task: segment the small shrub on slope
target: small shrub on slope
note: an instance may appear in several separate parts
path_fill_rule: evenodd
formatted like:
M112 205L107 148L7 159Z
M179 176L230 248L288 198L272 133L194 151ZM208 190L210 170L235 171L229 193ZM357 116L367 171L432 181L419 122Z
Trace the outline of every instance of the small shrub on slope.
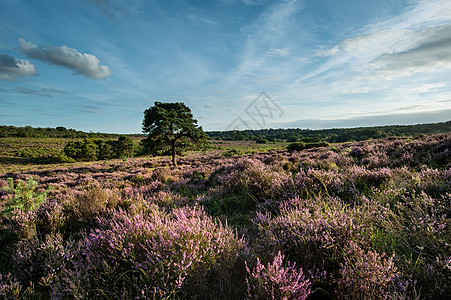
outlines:
M309 280L304 277L302 270L295 267L295 263L292 265L288 262L284 268L283 264L284 254L283 256L280 251L274 259L273 263L268 263L265 267L260 261L258 257L256 265L251 272L246 262L246 269L249 277L246 279L247 289L247 295L248 299L264 300L267 299L297 299L302 300L307 298L311 292Z
M15 185L12 178L8 178L8 182L9 186L3 190L11 195L12 193L12 198L7 201L4 205L5 207L1 214L10 214L15 210L30 211L34 211L45 201L46 197L48 191L40 192L36 192L36 187L38 184L32 177L28 177L26 184L19 182Z
M392 289L399 274L393 262L393 257L386 258L384 254L380 255L376 252L370 250L366 253L356 244L351 242L347 250L344 259L344 263L341 264L340 275L340 279L338 280L337 295L338 299L354 299L358 300L363 299L385 299L389 298Z
M259 160L249 159L241 159L232 166L224 168L215 172L210 176L209 181L215 185L206 201L206 205L210 212L215 216L229 216L232 223L249 221L248 213L258 208L264 207L269 210L274 211L278 206L277 202L282 194L281 186L288 175L282 172L274 171Z
M126 299L163 299L182 296L212 297L212 293L220 293L225 291L211 288L210 284L216 286L226 285L230 280L230 270L234 265L243 246L243 241L236 238L231 229L215 222L199 208L180 208L168 213L160 211L156 205L145 214L130 215L124 212L115 213L111 222L105 220L106 228L93 231L79 246L79 250L72 255L73 260L67 263L58 276L54 277L50 284L55 295L79 298L96 298L105 296Z

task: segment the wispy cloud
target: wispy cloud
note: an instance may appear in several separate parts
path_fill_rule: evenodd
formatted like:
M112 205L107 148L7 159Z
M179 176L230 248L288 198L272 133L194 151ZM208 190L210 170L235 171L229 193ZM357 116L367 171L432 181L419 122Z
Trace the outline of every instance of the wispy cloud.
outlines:
M230 78L232 82L240 81L247 76L255 76L264 69L272 69L272 64L267 60L276 57L284 57L290 55L287 45L287 32L293 20L293 16L300 8L300 4L295 1L283 1L283 2L268 6L266 9L254 23L243 30L246 32L246 38L239 64Z
M270 48L267 53L269 56L278 57L288 56L290 54L288 49L286 48Z
M215 25L216 23L216 22L208 18L194 14L189 14L186 16L188 20L190 20L193 24L198 25Z
M91 113L100 114L103 112L101 108L99 106L95 105L86 105L79 109L79 111Z
M368 93L373 90L369 87L363 87L361 88L357 88L352 90L346 91L341 92L341 95L347 95L364 94Z
M97 57L93 55L85 53L80 53L75 49L67 47L68 46L57 47L50 45L43 47L39 47L36 45L23 39L19 39L19 46L24 54L31 58L40 60L52 64L65 67L75 71L75 73L80 74L93 79L104 79L112 75L111 71L108 66L102 65Z
M38 74L33 64L26 60L18 59L10 55L6 54L0 54L0 79L5 80L13 81L19 77L26 76L34 76Z
M104 15L110 19L115 21L119 21L121 19L130 17L131 15L130 11L124 6L118 3L118 1L108 0L87 0L90 2L99 8L99 9Z
M442 83L438 83L424 84L420 86L413 88L410 89L411 91L419 93L426 93L443 87L447 86L447 84L443 82Z
M29 95L34 95L44 97L52 97L52 96L48 91L43 89L39 91L40 90L36 90L22 86L20 86L16 88L16 91L19 93Z
M335 47L328 49L323 48L325 47L320 47L320 49L316 51L314 55L316 56L323 57L327 57L335 54L339 52L340 50L338 46L333 46Z
M328 58L322 65L299 79L300 81L317 76L330 70L340 68L344 70L351 70L364 73L376 73L384 78L389 79L395 76L404 76L419 72L425 72L432 71L438 68L451 68L451 8L451 2L447 0L431 0L427 1L421 1L400 15L381 22L369 25L357 32L354 37L344 39L340 43L329 48L321 48L316 52L315 56Z

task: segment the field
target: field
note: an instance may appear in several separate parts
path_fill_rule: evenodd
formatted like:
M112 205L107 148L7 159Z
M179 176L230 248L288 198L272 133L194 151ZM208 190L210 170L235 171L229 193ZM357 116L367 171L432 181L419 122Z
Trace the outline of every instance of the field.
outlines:
M171 166L169 157L145 157L65 164L42 163L41 154L27 158L26 153L62 150L62 140L6 138L1 140L0 193L0 298L18 299L284 299L448 299L451 289L451 133L407 138L386 138L350 143L342 143L295 152L287 152L283 144L257 144L250 142L214 142L209 151L189 153L178 159L179 166Z

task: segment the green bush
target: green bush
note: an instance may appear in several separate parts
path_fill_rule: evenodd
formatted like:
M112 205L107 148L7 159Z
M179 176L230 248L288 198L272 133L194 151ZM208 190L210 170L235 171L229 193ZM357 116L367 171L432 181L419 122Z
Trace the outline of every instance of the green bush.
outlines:
M110 159L114 157L114 148L111 144L110 142L106 142L102 140L96 140L95 142L98 148L97 160L103 160Z
M58 150L53 149L49 148L30 148L26 149L16 150L16 155L27 158L39 158L47 156L51 156L55 154Z
M64 152L60 152L60 153L55 154L52 156L53 160L54 160L60 163L74 163L75 161L76 160L72 158L67 156Z
M64 149L64 153L67 157L77 161L82 160L82 161L103 160L115 158L127 158L133 156L133 153L135 146L132 139L128 137L120 136L117 141L93 140L87 139L69 142ZM65 160L63 156L61 160Z
M87 161L96 160L97 158L98 147L94 141L89 139L82 139L84 140L72 141L65 146L64 151L67 156L72 158L76 160L80 160Z
M48 190L43 192L39 193L35 191L36 187L38 184L32 177L28 177L27 181L24 185L19 181L15 186L12 178L8 178L8 187L2 190L14 196L4 204L4 208L1 214L9 214L15 209L26 211L30 210L32 211L37 209L46 199L47 194Z
M301 151L305 149L306 149L306 143L304 142L293 142L295 143L291 143L287 146L287 150L291 152L296 151Z
M230 157L243 155L243 151L239 149L238 149L235 148L230 150L225 153L224 152L224 156Z
M116 142L115 143L115 156L119 158L119 157L123 158L124 157L129 157L133 156L134 146L133 140L131 138L123 136L120 136Z
M325 141L318 140L316 141L306 142L302 141L300 142L291 143L287 146L287 150L291 152L297 151L301 151L307 149L319 147L328 147L329 145L329 143Z

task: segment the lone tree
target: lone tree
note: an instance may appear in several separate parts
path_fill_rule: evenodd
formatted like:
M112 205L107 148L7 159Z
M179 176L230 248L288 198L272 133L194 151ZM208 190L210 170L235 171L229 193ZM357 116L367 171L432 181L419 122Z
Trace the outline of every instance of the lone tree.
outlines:
M158 155L163 155L171 153L173 166L177 165L176 156L176 149L182 150L202 145L207 142L207 137L201 127L197 125L197 120L194 119L190 109L185 104L180 102L174 103L155 102L154 106L144 111L143 130L144 133L148 133L148 137L142 142L147 153Z

